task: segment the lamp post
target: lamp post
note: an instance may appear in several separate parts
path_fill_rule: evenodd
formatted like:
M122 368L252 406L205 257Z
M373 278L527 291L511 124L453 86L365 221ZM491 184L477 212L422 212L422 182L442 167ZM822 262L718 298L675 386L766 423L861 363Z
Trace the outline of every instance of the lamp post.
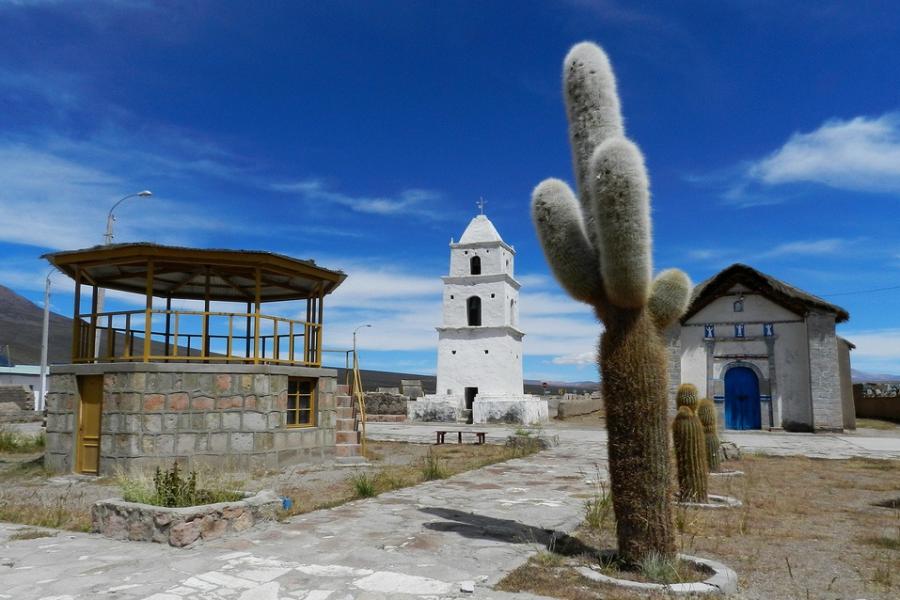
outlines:
M130 194L123 197L113 204L108 213L104 238L104 245L111 245L114 238L113 227L115 220L114 211L121 203L130 198L136 197L147 198L153 195L151 191L144 190L139 192ZM97 308L96 310L98 314L102 312L105 298L105 291L102 287L97 290ZM94 358L99 357L101 342L101 332L98 328L94 337ZM79 318L76 314L75 319Z
M111 244L114 236L113 233L113 225L115 221L114 211L124 200L134 197L139 197L146 198L152 196L152 192L148 190L143 191L131 194L125 196L116 202L110 209L108 213L106 229L104 237L104 243L107 245Z
M45 397L47 390L48 350L49 334L49 315L51 282L51 278L55 271L53 267L47 274L45 278L45 286L44 295L41 352L39 394L35 404L35 411L42 412L45 405Z

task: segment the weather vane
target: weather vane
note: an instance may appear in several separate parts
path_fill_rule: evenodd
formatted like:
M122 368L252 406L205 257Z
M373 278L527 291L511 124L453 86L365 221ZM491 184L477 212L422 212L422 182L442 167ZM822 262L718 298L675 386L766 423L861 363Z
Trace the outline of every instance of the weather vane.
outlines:
M479 208L480 210L480 214L484 215L484 205L487 203L482 196L476 204Z

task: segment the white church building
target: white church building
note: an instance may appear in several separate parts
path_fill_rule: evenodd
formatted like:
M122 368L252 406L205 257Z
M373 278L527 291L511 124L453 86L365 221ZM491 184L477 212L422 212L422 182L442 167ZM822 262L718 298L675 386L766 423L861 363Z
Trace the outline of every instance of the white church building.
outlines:
M520 285L514 278L515 249L504 242L491 221L482 213L471 220L458 242L450 242L450 274L443 277L442 324L438 327L437 392L408 404L408 420L480 423L510 423L531 424L548 421L547 401L524 393L522 340L525 334L518 325L518 298Z

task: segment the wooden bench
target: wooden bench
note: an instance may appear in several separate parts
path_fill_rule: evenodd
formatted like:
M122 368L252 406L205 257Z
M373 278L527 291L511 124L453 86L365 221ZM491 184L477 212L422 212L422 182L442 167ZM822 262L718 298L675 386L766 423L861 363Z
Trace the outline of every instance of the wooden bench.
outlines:
M436 445L443 444L445 443L445 437L447 433L457 433L458 437L458 444L462 443L463 434L474 434L476 438L475 444L484 444L485 440L486 432L463 430L458 430L456 431L436 431Z

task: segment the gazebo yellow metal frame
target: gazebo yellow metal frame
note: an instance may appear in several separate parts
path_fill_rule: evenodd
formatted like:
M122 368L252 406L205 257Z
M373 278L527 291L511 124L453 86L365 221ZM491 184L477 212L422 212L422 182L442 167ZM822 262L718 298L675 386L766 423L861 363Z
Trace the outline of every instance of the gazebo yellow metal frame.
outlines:
M105 245L44 255L45 259L75 280L72 363L119 362L193 362L289 365L313 367L321 366L324 296L336 289L347 276L342 272L322 268L314 263L270 252L176 247L145 243ZM143 309L98 312L99 290L116 290L145 296ZM266 302L305 301L305 320L261 313L261 306ZM240 302L246 309L238 311L211 310L211 302ZM90 312L81 312L82 286L92 286ZM154 307L154 298L165 299L165 308ZM192 308L189 304L202 301L202 307ZM184 304L173 308L173 299Z

